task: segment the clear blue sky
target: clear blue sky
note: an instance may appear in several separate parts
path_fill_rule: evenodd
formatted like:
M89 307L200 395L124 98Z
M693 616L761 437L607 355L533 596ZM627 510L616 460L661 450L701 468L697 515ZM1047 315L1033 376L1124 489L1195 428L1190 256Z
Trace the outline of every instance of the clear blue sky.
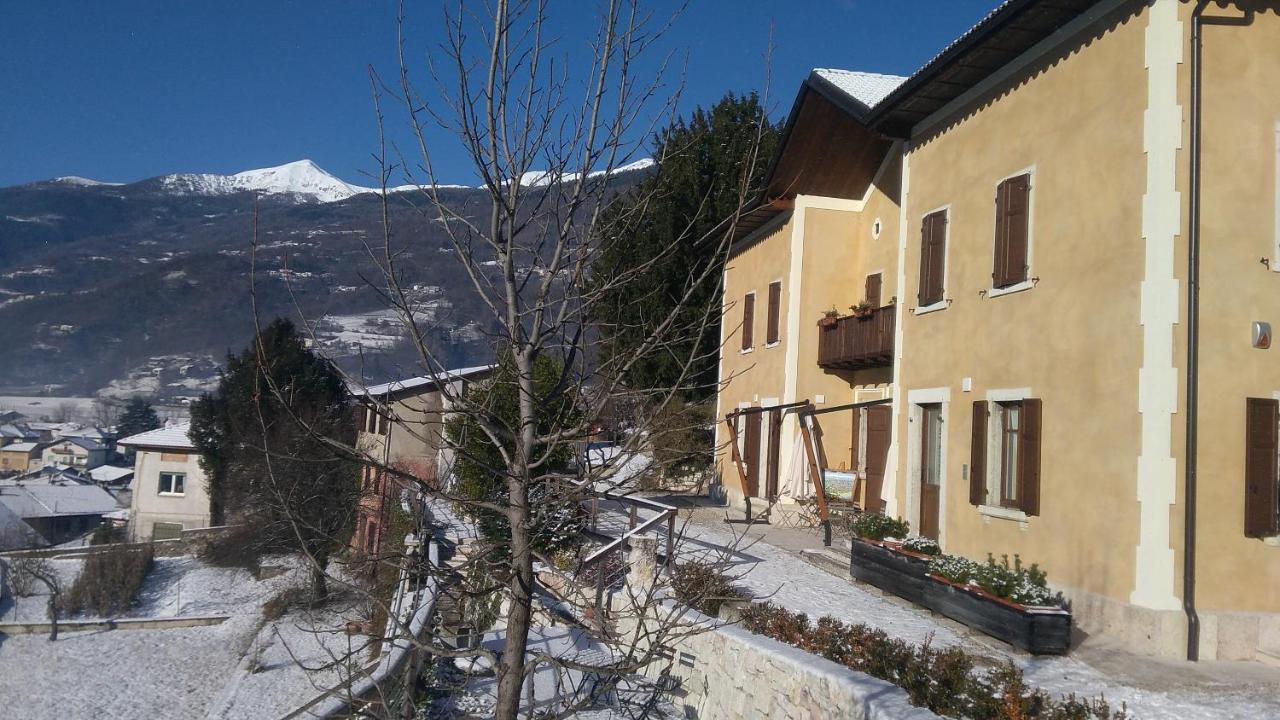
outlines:
M0 0L0 187L67 174L123 182L174 172L230 173L308 158L348 182L367 183L377 138L365 66L372 64L386 75L395 75L395 0L205 0ZM694 0L664 41L664 47L689 58L683 109L712 103L727 92L762 88L766 79L765 51L773 28L772 97L775 116L784 116L804 75L813 67L835 67L908 75L993 8L997 0ZM594 26L591 0L553 1L553 28L567 50L588 38ZM441 40L439 0L410 0L407 4L414 46L425 47ZM469 183L475 179L459 154L445 151L452 139L443 135L431 139L439 152L441 181ZM666 13L679 3L651 0L648 6Z

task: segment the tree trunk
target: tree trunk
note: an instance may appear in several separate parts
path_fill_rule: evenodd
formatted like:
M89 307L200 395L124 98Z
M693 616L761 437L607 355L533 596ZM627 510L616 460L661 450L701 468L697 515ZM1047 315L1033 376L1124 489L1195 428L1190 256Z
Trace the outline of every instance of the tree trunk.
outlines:
M52 587L47 606L47 612L50 622L51 627L50 632L49 641L56 641L58 636L57 598L56 592L52 592Z
M319 604L327 599L327 583L324 569L318 562L311 567L310 590L311 600L312 604Z
M531 609L534 578L532 564L532 530L528 505L529 491L529 463L532 456L536 424L534 401L533 360L527 355L517 353L516 360L520 389L520 411L521 425L513 465L509 470L508 483L510 496L508 513L511 535L511 577L509 583L510 605L506 620L506 634L503 653L499 667L497 702L494 715L497 720L518 720L526 660L525 654L531 622Z

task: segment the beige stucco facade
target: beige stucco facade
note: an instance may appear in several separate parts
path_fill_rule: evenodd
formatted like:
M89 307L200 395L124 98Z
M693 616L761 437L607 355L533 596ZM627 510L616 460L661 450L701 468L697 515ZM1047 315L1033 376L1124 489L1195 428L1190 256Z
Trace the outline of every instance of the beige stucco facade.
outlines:
M211 521L209 497L207 492L205 474L199 464L199 456L194 450L149 448L139 447L136 452L130 522L131 532L137 540L155 537L157 523L165 524L165 535L171 535L173 531L208 527ZM182 479L182 493L171 492L172 485L162 487L161 474L181 475Z
M836 404L893 396L893 439L882 499L886 511L920 526L921 407L941 404L942 431L939 539L945 552L981 559L1006 554L1039 564L1073 601L1077 623L1088 632L1107 632L1151 653L1180 656L1187 645L1183 590L1187 399L1187 306L1191 2L1105 2L920 123L892 150L875 187L863 198L797 198L786 224L743 242L725 272L726 323L720 413L770 399ZM1204 79L1195 606L1201 619L1201 658L1252 659L1280 650L1280 543L1244 536L1245 398L1280 396L1280 349L1254 349L1249 335L1252 321L1280 323L1280 91L1280 19L1272 6L1244 3L1209 11L1231 17L1258 8L1249 25L1205 27ZM969 500L974 403L1024 399L1042 401L1038 515ZM818 318L832 305L843 312L860 297L866 273L884 270L884 296L897 298L897 343L894 367L852 372L825 371L816 364ZM1028 172L1031 182L1026 282L1004 290L992 287L996 188L1003 180ZM783 347L738 353L734 303L753 288L761 293L780 268L788 268L784 307ZM943 303L918 307L922 218L942 208L948 212ZM836 414L822 418L827 468L839 467L846 430ZM732 500L737 474L722 450L719 466ZM763 338L764 309L757 300L756 338ZM790 452L795 425L784 427L783 453Z

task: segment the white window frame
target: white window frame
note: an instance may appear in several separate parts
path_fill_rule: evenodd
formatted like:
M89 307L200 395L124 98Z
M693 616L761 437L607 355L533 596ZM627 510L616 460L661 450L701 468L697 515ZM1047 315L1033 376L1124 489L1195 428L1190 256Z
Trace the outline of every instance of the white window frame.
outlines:
M998 403L1011 402L1021 402L1034 397L1030 387L1022 388L990 389L986 394L987 412L986 441L987 445L985 474L986 498L997 500L996 504L985 503L979 506L979 512L985 516L1019 522L1024 530L1029 516L1020 509L1006 507L998 503L1001 496L1001 472L1003 460L1001 437L1002 427L999 414L993 410Z
M782 303L782 295L785 288L785 278L781 277L776 277L768 283L767 287L775 283L779 285L780 290L779 295L778 318L778 340L771 343L767 342L768 318L767 314L769 310L766 303L766 342L763 346L764 349L776 347L780 345L785 334L785 326L783 322L784 316L784 307Z
M743 355L751 353L755 348L755 342L754 327L756 323L756 318L758 306L758 300L757 291L753 289L754 290L744 293L744 307L742 311L743 317L743 321L740 325L740 331L744 336L746 332L745 317L745 299L748 295L753 298L752 303L753 310L752 321L752 345L747 348L741 348L741 344L742 336L739 337L739 354Z
M951 211L952 205L946 204L923 213L918 219L918 223L922 232L924 218L935 213L945 211L946 215L946 221L944 231L944 252L943 285L942 299L927 306L916 306L912 314L921 315L939 311L946 309L949 305L948 296L950 285L948 276L950 268L951 237L950 232L952 225ZM918 251L919 262L916 270L923 262L923 253ZM919 272L916 273L918 284Z
M1023 281L1004 288L995 288L993 277L988 280L987 298L995 298L1032 289L1035 284L1033 278L1034 273L1035 221L1035 204L1037 181L1037 168L1034 164L1003 177L996 181L993 188L997 197L999 185L1007 180L1024 175L1028 175L1030 179L1029 186L1027 220L1027 246L1026 251L1027 279ZM995 227L992 226L992 260L994 263L995 241Z
M185 490L187 473L174 471L162 471L158 473L158 495L168 497L182 497L186 495ZM182 489L181 491L173 491L174 484L173 478L180 478ZM169 491L164 490L164 481L167 475L171 478Z
M941 404L942 441L940 452L939 526L938 539L939 546L946 547L947 521L946 511L950 485L948 476L949 424L951 417L950 399L951 391L949 386L911 390L907 394L908 418L906 496L905 501L908 520L915 535L919 534L920 503L919 480L922 470L921 461L923 418L923 405Z

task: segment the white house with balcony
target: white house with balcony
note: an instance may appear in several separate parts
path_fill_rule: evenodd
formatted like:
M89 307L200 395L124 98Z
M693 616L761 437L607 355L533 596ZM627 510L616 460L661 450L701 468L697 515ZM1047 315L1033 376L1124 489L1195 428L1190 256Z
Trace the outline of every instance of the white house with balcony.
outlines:
M203 470L199 463L199 455L189 437L189 423L185 423L142 433L120 440L118 445L136 450L130 520L130 534L137 539L164 539L178 537L183 530L208 527L211 521L210 502Z

